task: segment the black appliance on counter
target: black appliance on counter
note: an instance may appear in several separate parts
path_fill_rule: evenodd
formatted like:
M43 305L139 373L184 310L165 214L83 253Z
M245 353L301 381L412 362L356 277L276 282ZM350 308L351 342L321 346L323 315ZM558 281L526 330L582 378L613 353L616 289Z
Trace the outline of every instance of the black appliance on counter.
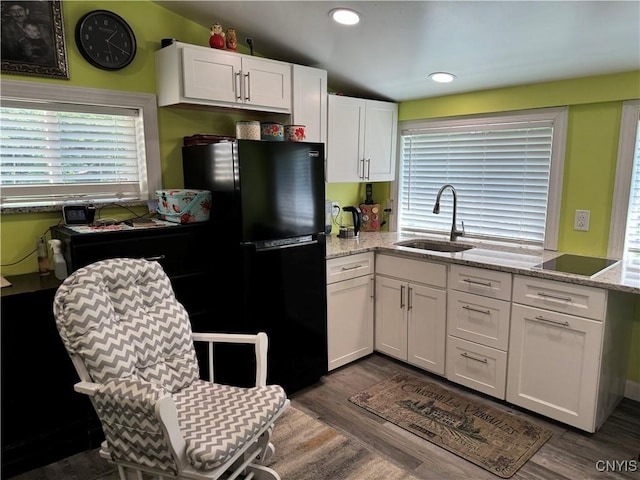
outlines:
M268 382L282 385L289 394L315 382L327 372L326 269L324 155L324 143L311 143L238 140L202 145L191 145L182 147L185 188L205 189L212 191L212 206L210 222L210 246L207 254L212 276L210 300L228 313L193 326L195 331L250 333L264 331L269 335ZM229 368L220 373L216 370L216 380L230 382L239 373L249 375L253 367L236 365L231 373ZM219 367L233 363L229 347L217 347L216 358Z

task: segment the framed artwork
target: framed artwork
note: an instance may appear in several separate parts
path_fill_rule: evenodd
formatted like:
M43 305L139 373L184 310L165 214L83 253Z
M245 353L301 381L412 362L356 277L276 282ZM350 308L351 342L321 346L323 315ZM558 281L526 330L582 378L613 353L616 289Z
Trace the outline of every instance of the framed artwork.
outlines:
M61 0L7 1L1 0L0 4L1 22L1 72L6 73L63 79L69 79Z

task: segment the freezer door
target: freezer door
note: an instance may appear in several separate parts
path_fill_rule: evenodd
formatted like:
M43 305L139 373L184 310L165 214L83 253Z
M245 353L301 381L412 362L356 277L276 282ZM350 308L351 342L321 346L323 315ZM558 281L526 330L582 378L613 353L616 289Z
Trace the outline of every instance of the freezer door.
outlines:
M295 237L319 233L324 231L324 144L310 143L239 140L237 161L236 184L241 200L241 207L243 242Z

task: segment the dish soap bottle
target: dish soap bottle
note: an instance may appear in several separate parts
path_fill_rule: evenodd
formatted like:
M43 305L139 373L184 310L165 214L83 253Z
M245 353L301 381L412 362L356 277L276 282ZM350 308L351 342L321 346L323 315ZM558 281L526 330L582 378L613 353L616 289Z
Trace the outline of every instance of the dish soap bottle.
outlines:
M60 280L64 279L68 276L67 272L67 268L65 260L61 252L61 241L57 239L53 239L48 242L53 252L53 257L54 269L55 277Z

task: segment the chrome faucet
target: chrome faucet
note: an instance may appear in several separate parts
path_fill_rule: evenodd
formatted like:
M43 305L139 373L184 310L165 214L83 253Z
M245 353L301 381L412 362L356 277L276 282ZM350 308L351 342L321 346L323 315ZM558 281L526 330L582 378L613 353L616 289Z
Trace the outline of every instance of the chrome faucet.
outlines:
M455 241L458 236L463 236L465 232L464 229L464 222L462 222L462 230L457 230L456 225L457 199L457 193L454 187L450 184L444 184L440 189L437 194L435 203L433 211L434 214L440 214L440 202L441 196L443 192L446 188L450 188L452 192L453 196L453 214L451 231L450 236L450 241Z

